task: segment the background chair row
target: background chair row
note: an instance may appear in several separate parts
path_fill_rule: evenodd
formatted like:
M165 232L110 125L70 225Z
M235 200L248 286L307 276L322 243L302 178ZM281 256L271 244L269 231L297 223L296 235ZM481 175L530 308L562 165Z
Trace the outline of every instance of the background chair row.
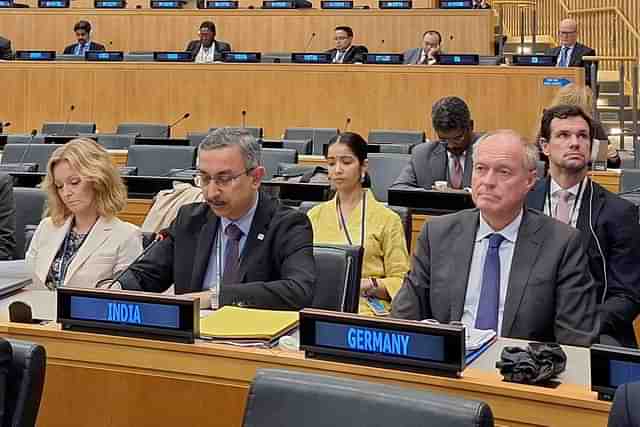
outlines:
M40 134L13 134L7 135L7 143L44 143L47 136L82 136L96 139L99 143L109 149L123 149L133 144L136 137L155 138L168 138L170 134L170 128L168 124L148 123L123 123L119 125L114 133L96 133L96 124L79 122L44 122ZM341 131L336 128L286 128L281 140L266 140L272 143L286 142L285 148L296 148L300 154L311 154L322 155L326 144ZM398 130L371 130L368 135L368 143L381 145L380 152L408 153L411 147L426 140L425 132L420 131ZM206 135L218 127L212 127L206 132L193 132L186 134L191 146L197 146ZM244 127L257 139L263 139L263 127ZM291 141L310 141L310 145L294 143Z

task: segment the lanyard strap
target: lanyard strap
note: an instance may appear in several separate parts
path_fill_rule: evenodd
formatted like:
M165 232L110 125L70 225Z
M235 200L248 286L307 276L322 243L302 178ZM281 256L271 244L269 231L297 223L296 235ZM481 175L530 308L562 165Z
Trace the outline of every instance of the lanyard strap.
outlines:
M568 224L571 226L573 222L574 216L576 213L576 208L582 196L584 190L583 185L586 179L582 179L580 183L578 189L577 195L573 201ZM550 177L546 192L547 198L546 196L548 207L548 212L547 212L550 217L555 218L555 212L552 211L551 194L551 179ZM576 219L576 227L577 225L577 217ZM557 211L557 205L556 208Z
M94 227L97 222L97 220L83 237L79 244L75 249L74 253L67 259L65 259L69 244L70 239L70 235L75 224L75 217L71 224L69 231L65 237L64 241L63 250L62 256L58 262L59 272L59 279L56 287L61 287L63 284L67 274L69 267L76 255L79 250L84 243Z
M341 227L349 244L353 246L353 242L350 236L346 223L345 219L342 212L339 196L336 196L336 204ZM364 247L365 228L366 204L366 190L363 190L362 201L361 223L360 228L360 245Z

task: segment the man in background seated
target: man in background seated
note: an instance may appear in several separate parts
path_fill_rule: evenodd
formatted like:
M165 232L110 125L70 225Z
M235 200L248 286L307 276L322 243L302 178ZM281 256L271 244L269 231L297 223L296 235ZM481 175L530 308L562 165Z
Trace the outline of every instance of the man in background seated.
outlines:
M438 59L441 52L441 48L442 38L440 33L435 30L428 30L423 35L422 43L424 47L410 49L404 52L404 64L416 64L433 65L438 63Z
M587 267L587 259L576 230L536 211L524 208L524 201L536 178L537 148L513 131L503 130L488 135L474 146L473 196L477 208L435 218L425 224L419 236L412 268L392 304L392 316L399 318L420 320L433 318L443 323L462 321L468 328L493 329L500 336L547 342L586 346L594 342L596 321L596 291Z
M11 46L11 41L1 36L0 37L0 60L9 60L13 59L13 54Z
M594 84L597 79L597 72L592 77L590 67L591 62L583 62L583 56L595 56L597 52L593 49L577 42L578 36L578 27L577 22L573 19L563 19L559 25L559 34L560 46L547 50L546 54L557 56L557 67L584 67L585 71L585 81L587 85L592 87L592 79Z
M549 160L549 177L539 180L527 201L528 206L544 213L581 231L581 239L588 256L588 265L596 286L600 315L602 342L636 348L637 344L632 322L640 312L640 267L640 229L638 209L635 205L608 191L588 177L593 127L592 119L577 106L561 105L545 110L539 132L542 150Z
M417 145L412 152L411 160L395 181L392 188L420 187L431 190L435 181L447 181L450 188L459 189L469 187L471 182L472 164L471 148L481 135L473 133L473 122L468 106L460 97L446 97L437 101L432 108L432 123L439 140L434 142L428 142Z
M261 166L261 148L252 135L241 129L221 128L207 136L199 146L196 182L202 189L205 202L189 204L182 207L168 231L168 237L160 242L141 260L133 264L120 280L123 289L163 292L175 283L175 294L189 294L200 297L202 308L209 307L211 297L220 282L219 305L237 305L275 309L301 309L311 303L316 276L312 245L313 240L311 224L305 214L284 206L258 191L266 170Z
M16 229L15 216L15 203L13 194L12 179L10 175L0 173L0 260L8 260L13 258L16 243L15 236Z
M217 60L221 60L222 52L227 52L231 51L231 47L229 43L215 40L216 32L216 28L214 23L210 21L205 21L200 25L199 32L199 40L191 40L185 50L192 53L196 63L211 63Z
M64 50L63 54L84 56L87 51L105 51L104 45L91 41L91 25L88 21L82 20L75 24L74 30L77 41L77 43L67 46Z
M369 52L365 46L355 45L352 44L354 35L352 28L347 26L339 26L335 28L335 38L334 38L336 47L326 52L331 54L331 63L350 63L363 62L363 55Z

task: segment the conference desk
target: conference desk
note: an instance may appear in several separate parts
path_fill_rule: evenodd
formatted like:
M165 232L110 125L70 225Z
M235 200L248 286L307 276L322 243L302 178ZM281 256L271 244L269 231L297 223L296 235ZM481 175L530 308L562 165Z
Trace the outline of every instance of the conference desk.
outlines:
M242 111L246 111L246 126L263 126L266 138L279 138L286 127L324 127L343 128L347 118L351 119L350 130L367 135L370 129L425 129L432 136L430 112L432 104L441 97L455 95L463 97L470 106L476 130L480 131L501 128L512 128L526 135L532 135L544 108L549 104L559 87L552 78L568 80L583 84L585 71L580 68L481 66L399 66L387 65L215 64L26 62L0 62L0 72L3 78L3 95L0 99L0 118L12 122L12 132L28 132L34 128L39 129L44 121L93 121L101 132L112 132L121 122L171 122L188 111L192 115L171 132L179 137L190 131L203 131L213 126L241 126ZM75 111L69 115L69 105L75 105Z
M444 40L443 48L449 52L494 55L494 13L490 10L447 10L433 9L383 10L377 9L377 1L371 1L372 9L334 10L307 9L283 10L238 9L234 10L207 10L189 9L181 10L133 9L116 10L100 9L0 9L0 20L3 36L12 40L14 49L47 49L62 52L64 47L75 42L72 29L77 20L88 19L92 24L92 39L104 44L110 50L135 51L184 50L190 40L198 38L197 32L201 22L209 20L216 23L217 39L229 42L236 51L282 52L313 50L323 51L334 47L334 27L347 24L355 30L354 43L365 45L373 52L402 52L409 48L420 47L424 31L431 29L440 31ZM242 7L248 7L252 1L258 7L262 5L262 0L241 1Z
M463 372L462 378L449 378L341 363L306 359L303 353L274 349L247 349L200 341L190 345L94 334L63 331L55 324L41 326L0 322L0 336L36 342L45 346L48 359L44 393L38 420L39 427L194 426L240 426L250 382L259 368L276 368L304 371L388 383L486 401L491 406L498 426L605 426L611 404L596 400L596 394L590 391L588 349L567 347L568 368L561 378L562 384L555 388L528 386L503 382L494 365L503 346L525 343L502 339ZM9 300L20 299L33 303L55 299L50 291L24 291ZM0 319L6 319L8 301L0 302Z

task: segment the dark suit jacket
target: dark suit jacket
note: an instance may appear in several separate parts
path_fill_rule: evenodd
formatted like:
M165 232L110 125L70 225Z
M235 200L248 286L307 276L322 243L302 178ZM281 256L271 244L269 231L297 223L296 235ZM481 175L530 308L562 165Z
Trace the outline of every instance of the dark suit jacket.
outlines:
M576 230L533 210L525 210L513 254L502 324L502 336L539 341L556 342L564 344L589 346L595 339L596 295L595 288L586 266L587 261ZM476 234L479 222L479 209L472 209L449 215L434 218L424 226L419 236L411 270L406 277L401 289L393 299L392 315L399 318L419 320L432 318L444 323L461 320L463 312Z
M600 307L601 315L601 334L615 339L618 345L637 347L632 322L640 312L640 269L638 265L640 258L640 230L638 208L630 202L621 198L589 180L583 195L578 218L577 227L581 232L583 246L587 252L590 270L597 288L597 300L601 303L604 290L604 272L602 260L596 241L591 233L590 222L597 237L605 258L608 286L606 300ZM540 180L529 195L527 201L528 207L543 211L550 183L550 177Z
M15 216L15 205L13 193L12 179L10 175L0 174L0 260L5 260L12 259L14 254L16 241L15 238L16 227Z
M214 40L215 47L214 56L214 60L221 60L221 52L227 52L231 51L231 45L228 43L222 41ZM201 47L201 40L191 40L188 44L185 50L192 53L193 58L195 58L199 52Z
M342 62L344 64L348 63L363 62L364 58L363 55L368 53L368 49L364 46L358 45L351 45L347 51ZM336 57L337 49L334 48L326 51L326 53L331 53L331 62Z
M261 193L250 231L241 256L240 269L240 284L223 285L220 290L220 305L242 305L275 309L300 309L311 303L316 275L312 246L313 238L311 225L306 215L286 207ZM144 258L133 265L120 281L124 289L162 292L175 283L175 294L201 291L203 281L211 255L220 220L205 203L196 203L183 206L168 231L170 237L158 243Z
M576 43L571 55L569 66L574 67L584 67L585 71L585 82L587 85L591 85L591 80L590 63L588 62L585 63L582 58L585 56L595 56L596 52L595 50L579 43ZM551 49L547 49L545 53L549 55L559 56L561 51L561 47L556 47ZM593 78L597 80L597 73Z
M611 409L608 421L608 427L640 427L640 411L634 409L640 400L640 382L636 382L621 385L617 388Z
M4 38L0 36L0 60L8 60L13 59L13 53L11 47L11 41L8 39Z
M105 46L99 43L98 43L91 41L89 50L94 51L105 51ZM64 49L63 54L67 54L70 55L74 54L74 52L78 43L75 43L68 46Z
M439 141L429 141L418 145L413 148L410 162L405 167L393 184L391 188L416 187L420 187L431 190L435 181L450 181L446 144ZM463 187L470 187L473 167L472 158L472 148L476 141L480 138L481 134L474 134L472 144L467 150L465 159L463 179Z

